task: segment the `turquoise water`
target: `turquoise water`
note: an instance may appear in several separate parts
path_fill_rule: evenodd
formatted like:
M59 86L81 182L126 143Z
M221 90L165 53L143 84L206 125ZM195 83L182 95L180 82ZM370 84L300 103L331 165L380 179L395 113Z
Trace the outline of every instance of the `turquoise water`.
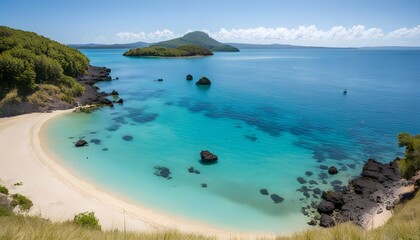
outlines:
M170 215L224 229L249 232L291 232L307 228L308 218L301 213L301 208L316 202L319 196L310 191L308 197L298 190L303 186L325 190L334 188L332 182L338 180L344 183L359 173L364 161L371 156L385 163L402 154L403 149L398 148L396 136L399 132L420 133L420 51L335 49L275 50L244 50L239 53L218 53L211 57L179 59L135 58L122 57L123 49L106 50L83 50L94 65L112 68L111 75L120 80L98 83L101 90L109 92L116 88L125 101L124 105L113 108L103 108L91 114L74 113L55 119L47 130L50 148L63 159L65 165L72 168L83 176L117 194L124 195L132 201ZM200 165L200 151L207 149L218 155L220 161L213 165ZM102 140L99 144L92 143L86 148L74 148L74 141L81 137ZM156 165L170 168L172 180L154 175ZM267 196L260 194L261 187L284 198L283 202L276 204ZM210 88L197 87L194 82L202 76L206 76L213 82ZM336 176L328 176L320 165L335 165L341 171ZM191 174L186 170L192 166L202 174ZM194 81L186 81L185 76L190 73L194 76ZM307 183L301 184L296 180L302 176ZM134 137L130 142L122 139L127 135ZM306 176L305 171L311 171L314 175ZM342 95L346 87L349 94ZM208 187L202 188L201 183L206 183ZM159 77L164 82L156 82Z

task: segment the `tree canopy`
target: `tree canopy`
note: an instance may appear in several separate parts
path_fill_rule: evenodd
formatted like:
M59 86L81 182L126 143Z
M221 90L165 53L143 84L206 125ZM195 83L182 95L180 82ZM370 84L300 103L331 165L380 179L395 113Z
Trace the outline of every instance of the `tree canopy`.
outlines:
M407 133L400 133L398 136L399 146L401 147L405 147L405 158L401 160L400 161L400 168L402 173L404 177L409 178L410 178L415 175L416 171L420 170L420 135L417 135L413 136Z
M214 55L211 51L205 48L199 46L193 45L185 45L175 48L170 48L155 46L140 48L131 49L123 54L125 56L145 56L166 57L180 57L199 56L203 56Z
M32 32L18 30L3 26L0 26L0 100L9 92L16 88L20 96L26 96L36 91L38 86L44 84L49 84L59 87L66 96L70 98L79 95L83 92L83 88L74 78L86 73L89 63L89 59L77 50L64 45Z

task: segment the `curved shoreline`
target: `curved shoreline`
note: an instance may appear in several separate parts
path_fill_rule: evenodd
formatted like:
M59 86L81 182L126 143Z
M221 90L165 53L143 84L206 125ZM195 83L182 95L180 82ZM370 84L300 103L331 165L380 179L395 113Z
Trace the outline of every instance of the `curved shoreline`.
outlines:
M196 223L171 216L167 216L147 208L132 204L115 196L84 180L79 178L57 162L58 155L51 157L42 141L42 129L51 119L74 110L63 110L50 113L33 113L4 119L0 119L0 140L7 143L0 147L1 152L4 153L4 158L0 160L0 164L9 171L0 172L0 183L10 188L12 192L17 192L28 196L35 203L30 213L55 221L62 221L71 220L75 214L86 211L94 211L104 229L109 230L114 229L134 231L177 230L182 232L199 234L210 237L217 237L222 239L239 238L244 239L267 238L275 238L274 234L243 233L213 228L200 223ZM17 182L23 182L23 186L12 186Z

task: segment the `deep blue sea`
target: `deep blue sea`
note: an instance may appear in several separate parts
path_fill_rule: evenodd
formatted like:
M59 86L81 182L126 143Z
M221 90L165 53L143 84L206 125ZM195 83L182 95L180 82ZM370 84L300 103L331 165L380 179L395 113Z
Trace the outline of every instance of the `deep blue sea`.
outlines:
M420 133L420 51L410 50L320 49L282 50L243 50L238 53L217 53L212 57L176 59L122 57L123 49L101 50L81 50L89 57L92 65L112 68L111 76L120 80L97 83L103 92L117 90L126 103L110 108L106 107L90 114L72 113L53 120L46 131L51 151L62 157L63 164L87 179L142 206L146 206L160 212L224 229L249 232L291 232L308 228L308 219L300 210L320 198L312 189L329 190L359 174L365 160L372 157L385 163L403 155L404 149L398 147L397 136L398 132ZM201 165L199 152L206 149L218 155L219 163L212 165ZM163 166L170 169L171 179L155 176L155 166ZM79 138L84 138L89 142L93 139L101 140L83 148L74 148L74 142ZM263 187L271 194L276 194L285 199L276 205L270 197L259 193ZM194 84L201 76L207 76L212 82L211 87L199 87ZM332 176L328 175L324 167L333 165L339 169L339 174ZM188 173L189 166L199 170L200 174ZM186 81L186 74L193 74L194 81ZM303 177L303 184L296 180ZM202 188L201 183L207 184L207 188Z

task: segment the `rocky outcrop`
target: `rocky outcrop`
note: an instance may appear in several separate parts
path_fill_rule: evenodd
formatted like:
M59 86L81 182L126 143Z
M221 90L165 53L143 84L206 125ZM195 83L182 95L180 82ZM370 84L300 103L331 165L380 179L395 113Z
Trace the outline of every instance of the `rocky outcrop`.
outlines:
M331 227L335 226L335 222L333 218L330 216L326 214L321 214L320 221L320 226L325 227Z
M201 162L205 164L212 164L217 162L218 161L218 157L214 154L207 150L202 150L200 154L201 158Z
M10 205L11 201L8 197L8 196L2 193L0 193L0 206L1 206L8 209L9 207L10 209Z
M84 139L80 139L75 143L75 147L83 147L87 145L88 144L87 141L84 140Z
M330 201L323 200L318 206L317 211L322 214L328 214L328 215L332 214L335 208L333 203L329 202Z
M207 85L207 86L211 85L211 81L206 77L202 77L201 79L196 82L196 85Z
M397 163L394 161L388 164L383 164L373 159L369 159L365 164L362 171L361 176L351 181L347 188L345 187L339 191L329 191L322 194L322 201L317 205L317 210L321 215L319 225L325 227L333 226L337 223L352 221L359 226L366 227L369 223L373 215L377 214L381 214L385 211L391 210L395 204L399 202L404 195L401 191L402 187L412 183L402 178L399 171Z

